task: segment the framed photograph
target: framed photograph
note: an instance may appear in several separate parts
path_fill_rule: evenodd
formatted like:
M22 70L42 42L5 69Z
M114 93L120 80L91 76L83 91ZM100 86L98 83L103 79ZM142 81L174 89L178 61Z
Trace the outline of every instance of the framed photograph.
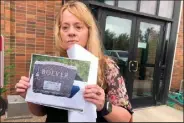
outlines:
M62 109L71 110L83 111L85 103L83 96L84 87L86 86L89 78L91 63L90 61L79 60L62 57L51 56L45 55L36 54L32 54L32 59L30 65L30 69L29 74L31 87L27 90L26 99L24 99L28 102L30 102L42 105L58 108Z

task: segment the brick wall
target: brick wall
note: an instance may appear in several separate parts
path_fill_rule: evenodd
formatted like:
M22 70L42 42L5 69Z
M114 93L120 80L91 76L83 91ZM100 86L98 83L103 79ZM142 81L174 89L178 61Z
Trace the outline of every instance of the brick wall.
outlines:
M180 84L181 80L183 80L184 79L183 76L184 72L183 74L183 68L184 70L183 66L184 62L183 64L183 54L184 56L183 52L184 54L183 49L183 43L184 45L183 35L184 31L183 33L183 9L182 11L180 24L178 38L176 49L174 63L172 77L171 86L171 90L178 90L180 88Z
M53 30L55 19L55 17L61 5L61 0L47 1L3 1L5 0L1 1L1 34L3 34L5 38L5 50L12 49L12 52L8 55L5 56L5 65L8 66L12 64L15 65L15 72L14 77L11 77L10 83L8 87L7 86L8 90L4 95L10 94L14 94L15 92L14 86L19 80L22 75L28 76L29 70L29 66L31 58L31 53L45 54L52 55L54 54L54 35ZM13 71L13 69L10 70Z

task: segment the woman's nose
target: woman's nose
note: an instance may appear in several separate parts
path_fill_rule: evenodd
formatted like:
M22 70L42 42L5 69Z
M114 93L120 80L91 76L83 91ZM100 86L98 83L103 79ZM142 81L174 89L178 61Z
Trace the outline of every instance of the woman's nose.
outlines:
M69 33L69 35L67 36L71 37L75 37L77 35L74 33Z
M69 30L68 35L74 37L72 36L76 36L76 31L72 26Z

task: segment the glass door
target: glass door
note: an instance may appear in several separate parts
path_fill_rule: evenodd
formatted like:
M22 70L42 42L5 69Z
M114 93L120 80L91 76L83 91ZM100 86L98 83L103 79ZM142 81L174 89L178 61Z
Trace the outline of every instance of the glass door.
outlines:
M135 15L131 15L108 10L106 9L100 9L97 11L93 8L93 12L99 14L95 14L98 21L99 28L101 33L103 44L104 53L112 58L116 62L120 69L120 71L125 80L126 86L130 100L134 108L135 107L156 104L158 90L159 86L160 66L159 66L161 59L161 53L163 32L164 23L159 21L137 17Z
M156 104L156 102L159 80L160 66L159 66L161 59L161 49L163 34L163 29L164 23L156 21L138 18L137 21L137 26L135 43L134 48L135 53L134 54L134 59L136 60L131 61L136 63L137 67L135 71L135 75L133 83L132 99L135 107L135 105L155 104Z
M121 14L105 10L107 11L102 11L101 15L100 27L102 32L104 53L112 58L118 65L120 69L120 71L124 78L129 96L130 97L132 96L130 95L132 90L130 81L133 81L133 74L130 74L131 72L128 67L129 65L129 60L133 59L132 58L133 44L134 39L133 34L135 30L132 28L135 27L135 21L136 23L135 17Z

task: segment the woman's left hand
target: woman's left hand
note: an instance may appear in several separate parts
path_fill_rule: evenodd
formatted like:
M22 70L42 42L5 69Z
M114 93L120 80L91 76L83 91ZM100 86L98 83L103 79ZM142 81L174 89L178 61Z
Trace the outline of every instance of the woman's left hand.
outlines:
M105 94L103 89L97 85L88 85L85 87L84 96L85 100L90 102L96 105L97 109L97 111L103 110L102 109L104 106L105 98Z

